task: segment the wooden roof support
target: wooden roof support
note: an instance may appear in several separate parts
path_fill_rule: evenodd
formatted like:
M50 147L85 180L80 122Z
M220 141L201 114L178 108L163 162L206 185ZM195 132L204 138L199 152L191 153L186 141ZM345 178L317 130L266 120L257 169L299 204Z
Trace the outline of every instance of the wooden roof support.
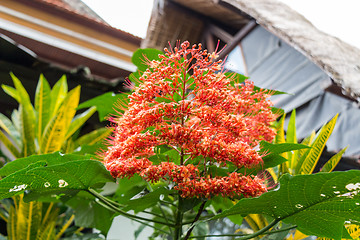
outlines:
M222 59L230 53L239 43L243 38L247 36L247 34L251 32L257 25L256 21L254 20L252 20L237 33L235 35L230 42L229 41L227 45L224 49L219 55L218 59Z

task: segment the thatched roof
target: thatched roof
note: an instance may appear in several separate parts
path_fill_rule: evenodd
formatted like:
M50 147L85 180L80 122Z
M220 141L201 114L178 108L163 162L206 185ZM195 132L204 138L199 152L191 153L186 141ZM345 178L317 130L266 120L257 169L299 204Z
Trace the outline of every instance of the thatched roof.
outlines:
M151 47L162 48L167 45L168 40L173 43L176 40L188 40L191 42L199 42L203 36L208 19L215 21L227 27L239 30L244 24L252 18L263 27L292 46L303 54L327 73L334 81L338 85L350 95L359 100L360 98L360 50L357 48L346 43L317 29L307 20L301 15L286 5L275 0L215 0L211 1L207 0L160 0L155 2L153 13L150 21L146 39L143 42L143 47Z

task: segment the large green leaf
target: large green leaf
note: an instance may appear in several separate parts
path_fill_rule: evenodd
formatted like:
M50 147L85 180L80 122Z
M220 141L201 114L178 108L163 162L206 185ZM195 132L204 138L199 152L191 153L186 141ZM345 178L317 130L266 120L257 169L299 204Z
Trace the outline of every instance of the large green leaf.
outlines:
M148 208L157 204L161 198L162 194L164 196L170 195L169 194L174 192L174 190L169 190L168 188L164 187L159 187L153 191L143 195L141 194L135 196L127 202L123 203L128 206L126 206L125 210L133 210L136 212L140 212Z
M38 83L35 94L35 109L37 113L37 119L36 134L38 141L41 141L43 131L44 131L46 125L50 119L51 109L51 91L50 86L45 78L41 73Z
M50 153L55 151L59 151L65 140L66 133L69 126L76 112L76 107L78 106L80 95L80 85L69 92L57 112L49 122L46 127L44 131L41 146L41 153Z
M128 102L128 95L130 94L126 93L117 94L110 92L109 92L82 103L78 106L78 109L88 108L89 107L96 106L97 110L99 114L99 120L102 121L106 120L107 118L111 116L118 115L117 111L118 112L122 112L121 109L117 109L117 108L113 106L121 102Z
M26 168L9 175L0 181L0 199L7 198L23 193L26 190L31 196L32 201L37 195L42 196L45 194L70 193L76 193L76 191L85 190L91 187L101 187L104 183L114 181L113 177L109 173L101 162L94 160L77 160L51 166L47 166L46 161L33 163Z
M65 203L69 206L75 211L75 225L81 227L91 228L95 228L99 230L106 236L108 231L111 226L113 218L115 215L113 211L109 210L98 204L94 201L95 199L93 196L84 192L79 194Z
M266 193L257 198L242 199L236 205L220 214L215 217L216 218L239 214L243 216L254 213L267 215L279 220L296 225L300 231L306 234L337 239L341 239L343 228L345 221L359 223L360 219L360 179L360 171L356 170L345 172L319 173L311 175L301 175L293 176L286 174L280 178L280 188Z
M261 151L267 153L279 154L291 151L300 149L309 148L309 146L301 144L293 143L284 143L272 144L265 141L262 141L260 144Z
M143 72L149 67L147 63L150 59L150 61L155 60L159 60L159 54L163 54L162 50L161 52L160 50L147 48L148 49L139 49L134 52L132 57L131 60L134 65L142 72Z
M85 160L90 158L86 156L81 156L73 154L63 154L59 152L53 152L55 153L40 155L33 155L28 157L16 159L16 161L8 162L5 166L0 169L0 176L4 177L26 168L27 167L32 164L39 162L44 162L48 166L52 166L68 162L79 160Z

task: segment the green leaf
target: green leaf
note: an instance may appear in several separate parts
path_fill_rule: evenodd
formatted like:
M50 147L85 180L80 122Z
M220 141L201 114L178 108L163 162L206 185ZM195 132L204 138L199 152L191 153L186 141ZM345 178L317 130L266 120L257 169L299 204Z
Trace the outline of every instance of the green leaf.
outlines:
M19 109L20 127L21 131L23 146L22 152L22 156L29 156L36 153L35 142L35 131L34 133L35 125L35 119L31 119L33 118L28 114L22 104L21 106L20 104Z
M129 201L132 197L142 191L147 186L147 182L146 182L138 175L134 175L132 178L128 179L129 178L118 179L118 187L114 196L114 197L117 202L122 204Z
M45 161L32 164L26 168L9 175L0 181L0 199L11 197L23 193L25 189L30 196L32 201L37 195L41 196L45 194L64 193L69 192L76 193L76 191L85 190L91 187L100 187L105 183L114 181L113 177L109 173L101 162L93 160L77 160L51 166L47 166Z
M155 190L137 198L137 196L134 197L127 202L123 204L127 205L125 209L126 211L130 210L134 210L136 212L140 212L148 208L157 204L161 198L161 195L166 196L169 194L174 192L174 190L169 190L169 189L165 187L161 187L156 189Z
M107 235L108 231L111 227L112 221L115 215L114 212L111 211L96 203L94 197L89 194L79 193L78 195L72 198L65 203L69 206L75 211L75 225L79 227L91 228L95 228L101 231L103 235Z
M263 166L260 167L263 169L265 169L277 166L288 161L289 160L285 158L280 155L276 154L270 154L262 158L264 163Z
M289 143L297 143L296 128L296 113L295 109L294 109L291 114L289 122L288 127L286 134L286 142ZM288 157L287 157L289 160L289 166L291 170L292 168L295 156L297 155L297 152L289 152L287 153Z
M343 155L347 148L348 147L346 147L336 154L329 159L324 165L321 169L320 171L323 172L329 172L333 171L333 170L341 159L342 155Z
M108 92L92 99L87 101L80 104L77 109L81 109L90 107L95 106L99 114L99 120L102 121L106 120L107 118L111 116L118 115L117 111L118 112L124 112L120 109L117 109L114 105L121 102L127 103L128 101L128 93L115 94L111 92Z
M50 109L51 111L50 118L52 118L57 111L60 106L67 95L68 89L67 80L65 75L63 75L56 83L51 91L51 105Z
M0 176L7 176L23 169L33 164L38 162L42 162L46 164L48 166L52 166L60 164L77 160L84 160L89 159L89 158L85 156L81 156L73 154L63 154L59 152L55 152L55 153L40 155L33 155L28 157L16 159L16 161L12 161L8 163L3 167L0 170Z
M141 76L141 75L139 71L135 72L134 72L130 74L128 78L132 83L132 85L133 83L135 87L137 87L143 82L139 79Z
M278 123L277 129L277 133L275 137L275 143L277 144L281 143L285 143L284 126L285 119L286 115L284 113Z
M11 121L6 116L1 113L0 114L0 126L11 138L16 144L18 146L21 148L22 146L20 133L18 131Z
M15 87L18 94L20 107L19 105L20 121L22 138L23 146L23 155L26 156L36 153L35 144L35 111L31 103L30 98L27 92L23 86L18 78L12 73L10 73L12 79Z
M295 150L307 148L311 148L309 146L301 144L293 143L286 143L272 144L265 141L261 141L260 144L261 152L266 152L276 154L278 154Z
M112 130L113 129L105 128L100 128L82 136L76 140L76 144L80 146L85 145L92 145L99 142L99 141L103 141L105 139L111 134Z
M228 72L224 73L226 77L230 79L231 81L231 85L234 86L235 84L239 84L244 82L244 81L249 78L241 74L233 72Z
M159 55L163 55L163 52L159 50L155 49L148 48L146 49L139 49L134 52L132 57L131 60L134 65L142 72L144 72L148 67L148 65L146 64L150 59L150 61L155 60L160 60Z
M80 85L69 92L60 107L56 114L47 125L44 131L41 146L41 153L50 153L56 151L60 151L61 147L65 140L66 128L67 130L76 112L76 108L78 104L80 96Z
M21 101L19 96L18 95L17 90L15 88L2 84L2 86L1 84L2 88L4 91L6 93L13 98L18 102L20 102Z
M18 110L16 109L14 109L11 115L11 120L14 126L19 133L19 135L22 131L21 128L20 119L20 115ZM20 142L21 140L21 135L20 137Z
M216 216L214 219L239 214L243 216L254 213L267 215L279 220L283 220L286 223L297 225L299 230L305 234L336 239L341 239L344 223L346 221L360 222L360 193L360 171L356 170L345 172L319 173L311 175L301 175L293 176L286 174L280 178L280 188L266 193L257 198L242 199L235 205L231 208Z
M17 158L21 155L16 146L14 146L14 145L2 131L0 129L0 140L13 156Z
M22 200L22 196L17 197L19 198L14 199L15 204L15 208L11 208L9 214L14 222L14 226L16 226L16 229L11 229L9 233L10 239L29 240L36 239L38 234L38 230L41 226L41 217L42 213L41 209L43 204L39 202L34 202L26 203Z
M37 112L37 118L36 135L38 139L38 141L41 141L43 131L50 118L51 110L51 91L50 86L45 78L41 73L39 80L36 90L35 95L35 109Z
M310 147L312 147L307 154L300 158L296 167L295 172L297 174L311 174L313 171L319 159L328 139L330 136L335 126L336 121L338 116L338 113L335 117L322 127L317 137Z
M65 139L67 139L79 129L96 111L96 107L92 107L90 108L84 112L75 116L72 121L65 136Z

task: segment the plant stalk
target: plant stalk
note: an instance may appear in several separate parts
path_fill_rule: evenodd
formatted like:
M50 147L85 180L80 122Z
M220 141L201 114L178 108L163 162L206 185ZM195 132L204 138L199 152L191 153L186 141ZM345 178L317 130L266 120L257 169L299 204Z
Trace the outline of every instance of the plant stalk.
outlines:
M174 240L180 240L182 235L182 228L183 210L183 198L182 198L179 193L179 199L177 211L176 216L175 228L174 235Z

